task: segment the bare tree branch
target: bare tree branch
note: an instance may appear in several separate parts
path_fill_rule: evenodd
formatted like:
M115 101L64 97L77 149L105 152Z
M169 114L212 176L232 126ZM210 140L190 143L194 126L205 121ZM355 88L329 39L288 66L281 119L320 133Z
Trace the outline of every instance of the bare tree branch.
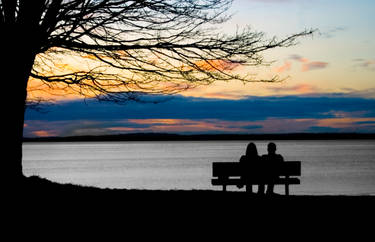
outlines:
M30 76L46 83L59 82L82 95L100 97L104 95L113 96L117 94L127 97L123 92L136 93L140 92L155 93L175 93L197 85L208 85L215 81L239 80L245 82L273 82L278 80L277 76L268 80L256 79L249 73L240 74L233 72L236 66L256 66L267 65L262 56L262 52L278 47L288 47L295 44L297 38L312 34L312 29L279 40L275 38L266 39L264 33L246 29L233 35L220 34L214 27L230 18L226 13L231 4L231 0L89 0L0 0L0 27L13 22L17 32L31 28L36 35L30 43L30 51L35 54L35 61ZM74 68L63 70L59 66L72 57L79 61Z

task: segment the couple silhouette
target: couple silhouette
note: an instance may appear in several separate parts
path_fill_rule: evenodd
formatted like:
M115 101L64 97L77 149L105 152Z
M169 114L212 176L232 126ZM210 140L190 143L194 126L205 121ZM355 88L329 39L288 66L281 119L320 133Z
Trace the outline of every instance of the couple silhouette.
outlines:
M241 177L243 184L246 184L246 191L252 193L252 185L250 179L250 177L259 181L258 189L257 194L263 195L265 191L265 186L267 182L267 188L266 195L274 195L274 182L278 177L278 175L274 174L275 167L277 167L277 164L284 161L284 158L280 154L276 154L276 144L272 142L269 143L267 147L268 154L263 155L259 157L256 145L252 142L247 145L246 154L240 157L240 162L244 169L244 173ZM266 170L265 171L266 176L260 177L255 174L251 174L251 169L250 171L249 167L254 165ZM243 185L240 185L238 187L242 189Z

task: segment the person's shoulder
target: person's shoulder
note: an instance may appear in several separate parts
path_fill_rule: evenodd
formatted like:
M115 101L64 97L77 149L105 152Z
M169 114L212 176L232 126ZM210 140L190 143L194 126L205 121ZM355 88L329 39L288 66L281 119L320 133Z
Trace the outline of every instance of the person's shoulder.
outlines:
M283 156L279 154L276 154L277 159L282 160L284 160Z

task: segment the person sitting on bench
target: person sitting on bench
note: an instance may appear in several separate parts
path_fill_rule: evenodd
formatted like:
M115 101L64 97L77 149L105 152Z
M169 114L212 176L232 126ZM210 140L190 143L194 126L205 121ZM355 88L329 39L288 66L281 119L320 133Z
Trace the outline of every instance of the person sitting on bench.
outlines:
M241 178L244 182L245 185L246 183L246 191L248 192L252 192L252 184L248 184L247 180L248 170L248 165L250 165L250 161L252 163L256 162L260 162L260 157L258 154L257 148L255 144L252 142L248 144L247 147L245 155L242 155L239 162L241 163L241 166L243 166L243 170L245 173ZM244 186L242 185L238 185L239 188L241 188Z
M284 162L284 158L279 154L276 154L276 144L272 142L270 142L267 147L268 153L268 154L262 156L261 159L269 169L269 175L268 179L270 180L267 187L267 192L265 194L270 195L274 194L274 183L273 181L278 178L278 175L275 175L273 171L275 170L275 166L281 162ZM264 194L265 185L260 183L259 187L258 194Z

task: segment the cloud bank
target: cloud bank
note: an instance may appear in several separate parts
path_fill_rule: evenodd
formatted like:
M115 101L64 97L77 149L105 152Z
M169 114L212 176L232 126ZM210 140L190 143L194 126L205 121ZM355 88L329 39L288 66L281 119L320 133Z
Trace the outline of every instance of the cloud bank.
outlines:
M48 113L42 113L32 110L26 110L24 137L47 136L96 135L142 132L200 133L279 133L302 132L375 132L375 99L371 99L352 96L348 94L333 94L329 95L266 97L249 97L238 100L211 99L176 96L167 99L161 96L148 96L150 103L130 103L126 105L121 105L110 103L101 103L95 100L62 102L50 107ZM160 103L151 103L156 101Z

